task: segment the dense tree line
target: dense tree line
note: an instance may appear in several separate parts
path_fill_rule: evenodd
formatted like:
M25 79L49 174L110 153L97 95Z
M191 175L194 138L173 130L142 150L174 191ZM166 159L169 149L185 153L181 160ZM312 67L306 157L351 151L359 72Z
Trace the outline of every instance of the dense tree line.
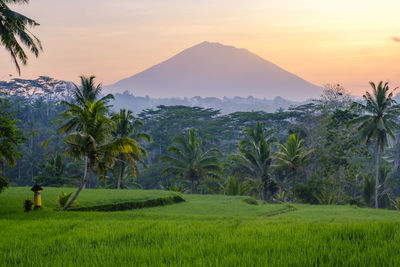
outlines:
M10 122L20 134L15 144L15 164L3 165L3 176L8 177L12 185L31 185L36 182L46 186L66 186L116 188L160 188L184 192L249 195L268 201L278 202L293 201L319 204L341 204L348 203L389 208L397 207L396 197L400 193L398 182L400 154L399 141L390 141L397 135L398 107L389 91L388 84L372 85L372 94L366 94L363 101L356 102L339 86L329 86L320 99L276 113L254 112L237 112L224 115L217 110L198 107L178 106L160 106L155 109L144 110L135 116L131 111L122 109L118 112L113 112L109 101L113 95L101 96L101 87L95 85L94 77L82 78L81 85L71 88L56 86L58 95L48 96L51 91L31 94L16 89L1 98L8 103L3 109L3 118L9 118Z

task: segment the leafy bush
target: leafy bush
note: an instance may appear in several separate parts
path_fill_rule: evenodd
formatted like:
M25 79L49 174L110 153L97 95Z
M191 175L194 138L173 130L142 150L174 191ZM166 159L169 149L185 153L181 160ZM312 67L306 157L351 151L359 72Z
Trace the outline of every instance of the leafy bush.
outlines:
M149 207L163 206L175 203L184 202L184 198L181 195L177 194L176 195L168 197L152 199L148 200L140 201L134 201L117 203L113 203L94 206L84 207L73 208L68 210L75 211L118 211L135 209L139 209Z
M258 205L258 201L255 199L250 197L248 198L242 200L242 201L250 205Z
M314 197L318 200L318 204L327 205L333 205L337 203L337 197L336 192L331 190L327 188L322 188L319 193L315 192L313 193Z
M363 198L367 206L372 207L374 203L375 189L375 181L374 177L370 176L364 176L363 179Z
M24 202L23 206L24 208L24 212L28 212L31 211L34 204L32 200L29 198L27 198Z
M350 199L349 197L348 203L351 205L361 206L361 201L360 197L354 197L356 198L351 197Z
M335 193L334 187L332 183L329 179L324 179L320 177L315 173L310 177L305 184L300 183L296 185L296 196L300 201L304 203L315 204L333 204L337 202L336 191Z
M69 199L72 194L72 192L67 194L62 190L61 189L60 193L57 198L58 207L61 209L67 204ZM75 200L71 205L71 207L76 206L77 204L77 203Z
M284 204L284 207L290 210L297 210L297 208L293 205L289 203L285 203L287 204Z
M5 178L0 176L0 193L6 188L8 187L9 183L8 179Z

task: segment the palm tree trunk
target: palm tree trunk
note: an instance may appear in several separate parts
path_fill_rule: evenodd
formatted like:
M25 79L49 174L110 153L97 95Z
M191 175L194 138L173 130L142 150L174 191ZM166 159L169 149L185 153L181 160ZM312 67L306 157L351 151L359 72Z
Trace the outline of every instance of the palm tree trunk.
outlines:
M341 199L342 183L342 168L340 165L338 172L338 186L337 199L337 203L339 206Z
M0 160L1 166L1 174L2 172L1 176L5 177L5 164L3 160Z
M292 203L296 202L295 201L295 187L296 171L294 170L292 170L292 181L293 185L292 183L293 189L293 194Z
M375 179L375 208L378 209L378 196L379 178L379 166L380 152L379 143L377 142L376 158L376 162Z
M125 162L122 160L124 160L123 155L120 155L120 158L121 162L119 175L117 183L117 189L121 189L121 181L123 177L125 169Z
M268 197L269 197L268 194L268 186L267 179L262 179L264 180L263 185L262 195L262 199L263 201L267 201Z
M84 167L84 174L83 178L84 177L82 181L82 185L83 184L83 180L84 180L87 174L88 170L88 157L85 156ZM84 188L86 188L86 182L84 185Z
M395 151L395 155L393 163L393 168L392 168L390 177L394 178L394 176L397 172L400 164L400 134L397 134L396 136L396 140Z
M194 192L194 177L191 177L191 194L195 193Z
M89 180L90 172L90 167L88 163L86 163L85 166L85 174L80 186L72 198L61 210L62 211L63 211L67 210L70 206L76 199L82 190L85 186L88 180ZM86 159L85 162L87 162Z

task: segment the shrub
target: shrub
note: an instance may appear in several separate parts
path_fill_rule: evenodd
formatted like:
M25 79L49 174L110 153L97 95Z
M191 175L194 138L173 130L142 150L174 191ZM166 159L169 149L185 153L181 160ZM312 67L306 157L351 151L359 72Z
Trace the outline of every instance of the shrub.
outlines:
M0 176L0 193L6 188L8 187L9 183L9 181L5 178Z
M69 199L72 194L72 192L67 194L62 190L61 189L60 193L57 198L58 207L61 209L67 204ZM72 207L77 205L77 203L75 200L71 205Z
M28 212L31 211L34 204L32 200L29 198L27 198L24 202L23 206L24 208L24 212Z
M113 203L94 206L84 207L79 207L70 209L68 210L75 211L121 211L125 210L138 209L150 207L163 206L171 204L185 201L181 195L177 194L176 195L168 197L153 199L141 201L133 201L117 203Z
M242 200L242 201L250 205L258 205L258 201L255 199L251 197L247 198Z
M349 204L352 205L361 206L361 199L358 197L352 198L354 197L350 197L348 201Z
M284 204L284 207L290 210L297 210L297 208L293 205L289 203L285 203L287 204Z

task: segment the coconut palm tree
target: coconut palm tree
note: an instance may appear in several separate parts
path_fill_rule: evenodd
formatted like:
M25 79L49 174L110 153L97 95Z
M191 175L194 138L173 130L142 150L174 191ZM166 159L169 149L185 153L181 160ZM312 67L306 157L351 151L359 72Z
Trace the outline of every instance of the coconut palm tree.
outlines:
M166 162L170 165L162 171L161 175L172 174L184 179L188 179L191 183L191 193L196 192L196 183L207 177L213 177L218 178L221 174L221 168L219 163L219 159L221 155L219 151L215 150L210 150L203 152L201 146L196 137L196 133L194 129L190 129L189 132L174 138L172 144L168 149L169 155L160 156L160 160Z
M363 138L364 138L367 145L374 141L376 145L375 160L375 208L378 208L379 174L379 163L381 154L388 143L388 137L395 139L393 132L394 129L399 128L396 120L400 110L399 106L393 98L393 89L391 93L388 84L381 81L377 86L373 82L369 82L372 88L372 94L367 91L363 96L364 102L366 103L360 103L354 102L351 106L351 108L356 110L361 114L357 117L349 122L348 126L355 125Z
M88 77L84 76L80 76L81 84L80 88L74 84L75 88L73 91L73 97L75 101L81 105L88 101L92 102L97 100L101 100L105 102L109 101L110 100L115 98L112 94L108 94L99 99L100 98L102 89L101 84L95 85L95 76L91 75L93 76Z
M28 57L23 48L24 44L37 58L42 48L40 40L27 29L30 27L34 27L39 25L36 21L25 16L10 9L7 4L29 3L29 0L0 0L0 45L3 45L10 54L14 62L19 74L21 73L20 62L25 66L27 63Z
M102 89L101 84L95 85L95 76L93 75L89 77L84 76L80 76L81 84L79 87L74 84L74 88L72 92L73 102L63 101L63 103L73 110L79 109L79 107L83 108L87 103L94 102L98 100L101 101L106 102L114 98L113 94L109 94L99 99ZM68 128L67 132L72 130L74 128L78 128L83 126L79 124L83 122L75 121L79 118L71 119L68 122L70 125L65 124L64 126ZM89 165L88 164L88 158L84 156L85 166ZM108 106L105 106L106 114L108 111Z
M275 167L285 169L287 170L292 180L293 193L292 194L292 202L296 201L295 200L295 184L298 173L307 162L310 155L314 150L307 150L304 144L304 140L300 139L295 135L291 134L288 138L286 143L284 145L280 145L280 151L275 153L274 158L276 162Z
M95 101L93 102L85 102L82 106L78 105L68 104L68 110L63 113L63 118L67 120L65 124L60 127L60 132L70 133L66 138L65 142L67 146L66 154L76 158L85 158L85 166L84 175L80 186L74 196L62 210L66 210L76 199L86 184L90 176L91 171L96 171L104 175L109 167L114 163L122 152L134 165L135 161L130 155L141 155L140 147L136 141L128 137L116 138L111 138L111 133L115 128L115 124L111 119L107 117L108 110L104 101Z
M121 109L119 113L113 114L112 118L116 125L116 129L112 133L113 138L132 138L135 140L144 140L151 143L151 138L148 134L135 132L138 126L143 126L143 123L133 115L132 111L130 110ZM121 154L118 159L119 174L117 180L117 189L121 189L121 181L125 176L125 172L126 158L124 154ZM139 155L135 154L129 155L144 166L146 166L142 158L147 155L147 151L139 144L139 148L138 148L141 152ZM133 165L134 175L135 175L137 170L136 165Z
M246 137L239 142L239 155L233 155L233 159L237 165L235 169L241 169L241 172L250 178L259 182L261 186L260 190L260 194L263 200L268 200L270 193L274 193L274 184L270 176L271 154L271 150L270 143L275 139L271 137L271 132L268 131L262 122L258 122L255 127L246 127L244 130Z

